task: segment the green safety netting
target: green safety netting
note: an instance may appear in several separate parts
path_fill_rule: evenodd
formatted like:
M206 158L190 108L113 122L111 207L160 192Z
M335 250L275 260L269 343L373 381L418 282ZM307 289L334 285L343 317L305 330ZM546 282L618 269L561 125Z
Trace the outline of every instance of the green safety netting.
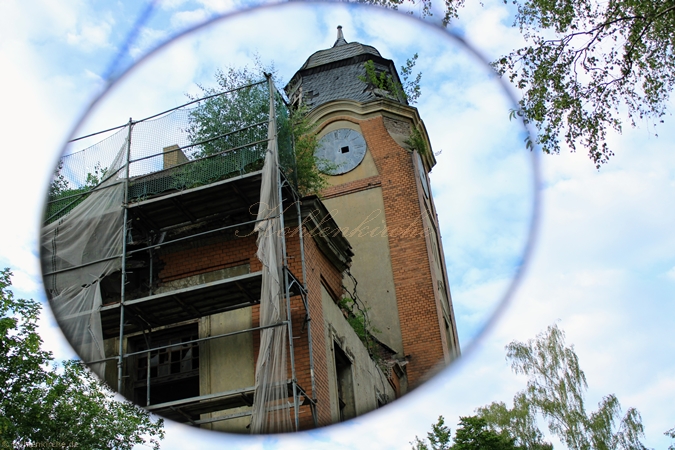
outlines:
M130 122L107 132L90 135L88 141L109 134L103 139L79 151L74 151L76 146L88 140L76 140L69 145L68 154L60 159L50 187L44 219L46 224L66 216L107 178L113 161L122 146L127 146L125 158L128 162L129 176L127 198L130 203L140 201L154 196L191 188L251 172L261 170L268 145L269 107L269 89L267 81L263 81L187 103L181 106L145 119ZM291 141L289 112L279 93L275 90L276 135L279 146L281 167L294 182L294 158ZM126 177L126 167L121 176Z

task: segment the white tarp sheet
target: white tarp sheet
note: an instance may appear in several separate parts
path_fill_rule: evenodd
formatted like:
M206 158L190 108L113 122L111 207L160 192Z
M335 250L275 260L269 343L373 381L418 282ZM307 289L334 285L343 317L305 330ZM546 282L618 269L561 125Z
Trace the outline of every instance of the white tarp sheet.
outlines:
M260 327L279 323L287 319L286 304L282 288L282 260L281 221L277 213L271 214L271 211L279 211L278 151L273 98L271 94L270 107L270 123L268 131L268 147L263 168L260 203L257 219L261 221L256 224L258 250L257 257L262 262L263 268L260 309ZM252 412L251 432L255 434L286 432L292 431L289 398L287 383L288 375L286 352L287 330L285 326L278 326L261 331L259 355L256 366L254 402Z
M56 221L43 227L41 239L42 251L41 255L45 286L53 313L62 330L77 353L84 362L105 359L100 315L101 299L100 282L104 277L120 269L122 260L124 183L121 176L126 148L125 144L107 171L108 177L67 215ZM105 369L105 363L90 366L102 379Z

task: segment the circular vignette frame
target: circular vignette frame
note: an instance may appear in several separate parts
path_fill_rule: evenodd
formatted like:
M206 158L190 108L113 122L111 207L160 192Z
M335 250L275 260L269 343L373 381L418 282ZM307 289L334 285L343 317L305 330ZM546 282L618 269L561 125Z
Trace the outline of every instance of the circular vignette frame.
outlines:
M120 49L109 65L103 76L105 85L85 107L69 133L66 142L60 146L61 151L52 161L52 166L56 166L56 161L61 157L67 145L95 107L103 100L118 81L130 75L136 68L161 50L178 40L222 21L231 20L254 11L279 8L289 4L307 4L317 6L324 4L345 4L334 0L313 0L309 1L265 4L254 5L215 16L176 34L153 48L127 67L122 67L122 62L128 49L135 41L141 26L146 22L155 8L159 0L152 0L140 14ZM532 180L531 215L529 221L527 236L521 254L520 263L513 274L510 282L498 301L496 308L487 319L477 335L462 352L462 356L426 381L419 389L421 391L431 383L439 379L439 375L455 372L467 355L473 353L488 331L493 328L512 300L528 269L540 229L540 217L542 202L540 193L541 179L539 156L539 147L536 143L534 129L518 118L519 124L527 134L531 143L529 159L532 172ZM349 4L364 10L385 11L406 16L409 20L418 22L420 26L431 27L444 34L470 55L476 62L495 74L494 78L514 110L518 109L517 96L511 86L501 77L496 74L483 54L452 28L444 27L440 22L429 17L422 18L403 12L379 6L348 2ZM46 199L42 200L41 206L43 211Z

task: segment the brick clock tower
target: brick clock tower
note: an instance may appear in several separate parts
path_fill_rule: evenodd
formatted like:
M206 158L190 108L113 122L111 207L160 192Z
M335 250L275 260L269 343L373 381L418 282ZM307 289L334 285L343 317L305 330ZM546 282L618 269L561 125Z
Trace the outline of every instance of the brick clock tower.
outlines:
M460 350L436 212L427 174L436 163L424 125L416 108L410 106L401 94L384 90L366 81L365 63L372 60L377 74L384 72L400 83L393 61L382 57L374 47L345 40L339 26L337 40L331 48L313 53L293 77L285 89L293 105L307 105L311 119L317 126L319 142L317 156L330 185L322 193L323 201L354 250L351 275L343 281L348 291L355 292L367 309L375 337L388 355L391 367L399 372L401 394L415 387L459 355Z

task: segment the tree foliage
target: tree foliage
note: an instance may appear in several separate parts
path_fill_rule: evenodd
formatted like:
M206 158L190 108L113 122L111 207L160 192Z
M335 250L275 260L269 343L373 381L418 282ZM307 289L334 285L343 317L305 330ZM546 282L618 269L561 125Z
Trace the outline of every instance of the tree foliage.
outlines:
M675 427L665 432L664 435L668 436L674 439L675 439ZM668 450L675 450L675 442L668 447Z
M668 0L501 0L515 9L514 27L519 29L526 44L495 60L493 64L496 70L522 92L518 110L512 112L521 116L525 122L533 124L538 131L536 139L545 153L559 153L563 143L573 152L579 147L585 148L591 160L598 169L614 155L606 140L609 130L620 132L626 120L632 127L641 124L651 126L664 121L671 92L675 83L675 5ZM404 4L422 9L418 13L421 17L432 15L432 0L365 0L370 3L397 9ZM459 17L459 11L464 4L464 0L444 0L442 7L444 12L443 25Z
M190 124L186 130L192 143L200 143L197 151L193 156L197 158L216 154L240 146L244 143L266 137L262 135L255 136L256 131L266 133L269 116L269 92L265 82L264 71L247 67L237 68L230 67L225 70L217 70L214 76L217 86L213 88L198 85L202 92L201 97L211 97L199 103L197 107L190 112ZM237 131L254 126L259 123L263 125L252 128L250 133ZM199 97L188 96L194 101Z
M507 347L507 357L516 373L526 375L528 380L526 389L514 395L513 408L509 408L502 402L495 402L476 410L476 416L461 417L452 444L450 431L441 415L424 442L417 437L412 443L414 450L471 450L476 449L553 450L552 444L544 441L544 436L537 426L537 420L542 417L547 424L549 431L570 450L647 450L640 440L645 436L640 415L636 408L631 408L623 415L618 399L612 394L606 396L599 402L597 411L587 413L585 405L586 377L580 366L573 346L566 347L564 332L554 325L526 342L513 341ZM675 427L663 433L675 440ZM675 444L671 444L667 450L675 450Z
M525 342L512 341L507 347L507 357L514 371L528 376L527 388L514 396L512 409L501 402L495 402L476 410L477 416L461 417L452 446L450 439L450 429L446 427L442 415L427 434L429 444L415 436L412 450L448 450L499 449L552 450L553 446L544 440L543 434L537 426L537 419L541 417L547 422L549 431L571 450L647 450L641 441L644 433L640 412L631 407L622 417L621 406L617 398L612 394L605 396L599 404L596 411L587 414L584 402L587 387L586 376L579 366L579 360L573 348L565 346L565 333L553 324L544 332ZM675 439L675 427L663 433ZM667 449L675 450L675 443Z
M525 343L514 341L507 346L507 357L516 373L528 376L527 388L515 395L513 408L509 409L502 403L495 403L478 409L478 415L486 420L493 429L507 432L516 438L517 443L526 448L550 448L550 444L543 442L541 433L537 428L536 421L539 414L547 422L549 431L560 439L569 449L576 450L639 450L646 449L640 440L644 435L640 414L636 409L630 408L623 416L618 399L612 394L605 396L595 412L587 413L585 404L586 378L580 367L574 348L565 346L564 332L554 325Z
M518 449L515 445L515 439L504 432L498 433L489 428L485 419L477 416L461 417L456 431L452 450L505 450Z
M385 72L377 72L373 61L369 60L364 63L364 67L366 71L366 76L359 76L360 80L371 85L376 88L390 93L393 97L404 98L410 105L415 104L421 94L421 85L420 87L422 73L418 72L413 79L413 70L419 55L416 52L412 57L407 59L405 65L401 66L400 71L401 83L393 79L392 75Z
M495 402L485 407L477 408L477 415L485 420L488 425L494 430L501 433L504 432L513 437L517 446L530 450L552 450L553 446L544 440L543 434L539 429L535 421L535 417L531 412L529 405L525 396L521 394L517 394L514 398L514 406L510 409L502 402Z
M624 109L632 126L643 120L663 122L670 93L675 83L675 35L672 31L675 26L675 6L672 2L659 0L613 0L605 3L592 0L516 0L517 12L514 25L518 26L527 44L494 62L497 71L523 92L519 112L526 122L534 123L538 131L538 142L545 153L559 153L562 139L573 152L580 145L586 148L597 169L614 155L606 142L607 130L622 131L622 115Z
M60 369L54 365L52 353L40 349L42 341L37 332L37 322L40 312L40 304L33 300L15 299L11 290L11 272L5 268L0 274L0 447L15 448L31 446L72 447L87 449L130 449L137 444L147 444L158 450L160 440L164 438L163 419L153 420L147 412L126 401L122 402L115 400L113 391L98 380L80 361L66 361Z
M269 115L269 92L266 83L258 84L268 73L274 78L274 67L264 67L258 60L255 68L244 67L219 70L215 73L216 89L199 85L203 96L210 97L200 103L190 114L190 124L186 131L191 142L198 144L198 149L193 156L199 158L215 155L251 142L261 141L267 138L267 122ZM281 163L289 177L294 180L301 195L318 194L326 185L325 177L318 170L314 153L318 144L312 124L307 119L305 108L299 108L286 115L282 113L286 108L281 97L277 96L278 143L279 141ZM254 147L260 154L266 147L266 142L260 142ZM262 162L261 160L255 163L254 169L260 169Z
M427 439L423 441L416 436L415 441L411 442L413 450L449 450L451 447L451 429L445 425L445 420L443 416L439 416L437 423L432 425L432 431L427 433Z
M419 16L423 18L433 16L433 6L439 4L428 0L365 0L366 3L382 6L396 10L402 5L409 6L413 12L416 8L419 12ZM443 26L447 26L453 20L458 18L459 14L459 10L464 4L464 0L443 0L439 2L442 6L442 22Z
M432 431L427 433L427 438L423 441L416 437L414 441L410 443L413 445L413 450L516 450L520 448L515 446L515 439L509 435L506 431L496 432L489 427L486 420L477 416L461 417L453 441L450 428L446 427L443 416L439 416L437 423L432 425Z

